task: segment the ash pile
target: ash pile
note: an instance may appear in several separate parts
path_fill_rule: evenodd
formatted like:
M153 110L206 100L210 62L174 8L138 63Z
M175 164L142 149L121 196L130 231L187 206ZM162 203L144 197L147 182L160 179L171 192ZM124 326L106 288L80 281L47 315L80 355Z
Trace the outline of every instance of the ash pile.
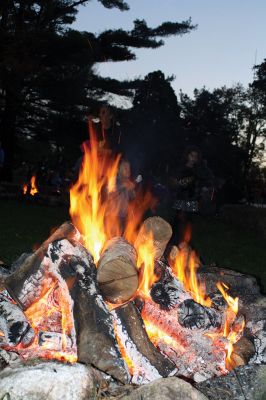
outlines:
M12 266L11 271L1 270L0 317L0 398L21 399L94 399L98 398L141 399L157 398L218 399L263 399L265 394L266 328L266 302L254 278L229 270L200 266L196 255L186 242L182 248L172 248L169 257L165 258L165 250L172 233L170 225L159 217L151 217L143 222L134 246L121 237L112 238L104 245L97 267L90 252L84 246L82 236L72 224L67 222L60 226L42 245L35 253L21 256ZM149 259L150 249L147 242L151 242L153 257ZM143 247L148 251L138 260Z

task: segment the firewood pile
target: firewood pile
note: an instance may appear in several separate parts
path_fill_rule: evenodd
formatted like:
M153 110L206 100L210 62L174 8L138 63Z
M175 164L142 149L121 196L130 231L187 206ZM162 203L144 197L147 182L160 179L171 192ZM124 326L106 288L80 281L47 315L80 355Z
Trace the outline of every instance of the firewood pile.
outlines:
M233 271L206 267L199 267L198 278L206 283L207 292L212 302L211 306L202 305L177 277L169 260L165 259L165 250L172 233L170 225L159 217L152 217L143 222L135 243L131 244L121 237L116 237L106 242L96 266L93 257L84 245L82 236L71 222L65 222L45 241L35 253L21 256L14 264L8 274L5 269L1 275L0 317L0 399L63 399L122 398L126 399L173 398L178 394L186 393L186 399L205 399L204 393L212 399L227 399L214 389L216 380L227 379L229 383L232 374L247 374L246 381L250 380L250 366L260 371L251 381L261 382L266 360L266 302L254 278ZM142 291L145 269L143 265L137 265L137 249L152 234L155 257L154 264L154 280L147 295ZM239 299L239 308L234 320L228 310L228 305L215 284L222 278L225 285L237 291ZM228 338L240 326L245 326L233 344L231 358L234 366L230 369L226 363ZM253 398L240 397L248 391L245 382L241 384L241 395L234 385L240 385L239 381L230 384L232 388L230 399ZM221 334L229 319L227 337ZM257 389L250 385L249 393L255 393ZM209 390L208 382L213 382L213 390Z

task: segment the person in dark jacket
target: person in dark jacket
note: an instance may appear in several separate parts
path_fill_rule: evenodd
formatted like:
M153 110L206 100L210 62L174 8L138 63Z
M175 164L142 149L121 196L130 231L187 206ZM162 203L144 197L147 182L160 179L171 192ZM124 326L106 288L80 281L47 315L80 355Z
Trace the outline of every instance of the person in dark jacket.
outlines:
M178 245L180 243L184 240L186 232L190 224L192 215L199 212L200 205L204 202L207 197L207 193L211 192L213 185L214 177L211 171L208 167L206 161L202 159L202 155L200 149L195 146L189 146L184 153L180 164L171 178L169 184L172 197L172 201L173 217L172 221L173 235L171 240L172 244Z

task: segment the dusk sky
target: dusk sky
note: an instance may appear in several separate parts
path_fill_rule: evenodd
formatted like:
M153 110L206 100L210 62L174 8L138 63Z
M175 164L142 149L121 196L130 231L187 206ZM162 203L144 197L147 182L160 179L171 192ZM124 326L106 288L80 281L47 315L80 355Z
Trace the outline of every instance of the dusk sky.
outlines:
M176 78L172 85L177 94L180 90L192 96L194 88L200 88L204 86L210 90L225 85L229 87L238 82L245 86L252 81L253 73L252 68L255 63L260 64L266 56L266 0L129 0L130 10L123 12L116 9L107 10L97 0L93 0L85 7L81 7L73 28L99 33L104 30L122 28L126 30L132 30L134 19L145 19L149 27L154 27L165 21L180 22L191 17L192 23L198 25L197 29L185 35L166 38L164 46L158 49L146 49L136 50L137 60L129 62L107 63L98 64L98 71L102 76L113 77L119 79L132 79L137 76L144 77L147 73L161 69L166 76L174 74Z

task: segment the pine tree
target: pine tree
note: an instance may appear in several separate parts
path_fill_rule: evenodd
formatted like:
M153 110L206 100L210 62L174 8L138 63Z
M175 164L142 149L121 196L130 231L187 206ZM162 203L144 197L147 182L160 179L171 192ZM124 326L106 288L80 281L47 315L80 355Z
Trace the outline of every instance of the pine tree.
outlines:
M157 48L165 44L161 38L171 35L180 35L195 29L190 20L179 23L166 22L155 28L148 27L145 21L136 20L131 31L121 29L104 31L98 35L88 32L78 32L69 28L75 19L79 6L86 5L90 1L52 0L41 0L37 1L27 0L2 0L0 6L0 111L1 139L6 152L6 168L7 178L11 178L17 138L21 136L29 138L45 138L46 142L53 141L57 144L74 139L72 131L62 132L63 128L82 120L91 102L90 95L103 94L106 90L118 93L124 93L133 86L132 82L123 84L107 79L100 79L94 72L93 67L96 62L135 60L134 48ZM122 0L99 0L105 8L115 7L124 12L128 9L127 3Z

